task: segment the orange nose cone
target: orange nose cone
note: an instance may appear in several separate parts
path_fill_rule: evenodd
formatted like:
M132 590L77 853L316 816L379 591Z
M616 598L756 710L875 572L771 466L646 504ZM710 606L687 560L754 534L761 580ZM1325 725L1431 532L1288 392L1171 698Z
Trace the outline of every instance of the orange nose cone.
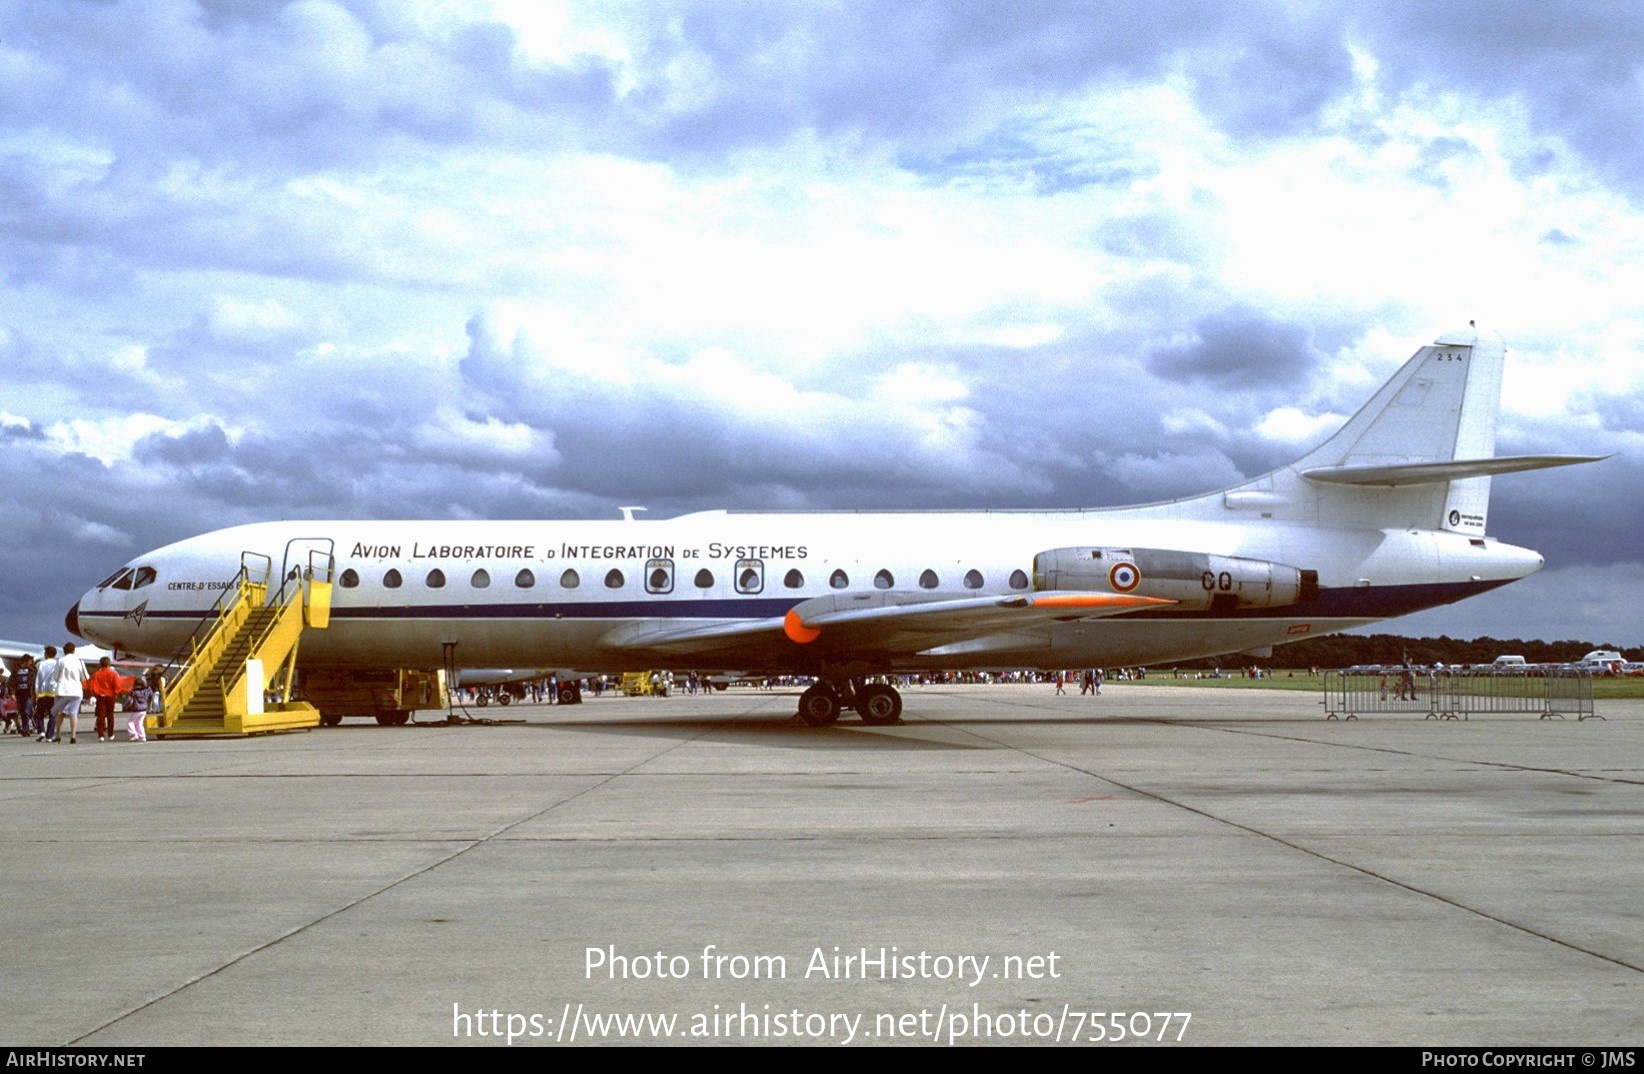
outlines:
M815 640L821 633L820 629L808 627L803 623L795 609L789 609L784 619L784 633L795 643L804 644Z

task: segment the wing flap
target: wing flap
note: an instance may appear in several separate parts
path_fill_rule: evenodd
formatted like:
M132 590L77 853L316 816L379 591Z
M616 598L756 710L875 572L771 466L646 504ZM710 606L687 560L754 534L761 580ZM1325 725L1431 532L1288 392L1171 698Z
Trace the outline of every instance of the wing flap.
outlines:
M799 603L781 619L633 623L617 629L602 639L609 647L684 657L760 644L792 647L816 645L822 650L848 652L854 656L902 656L1006 630L1019 630L1058 621L1110 616L1176 602L1160 598L1101 592L1054 591L954 599L888 591L818 597Z

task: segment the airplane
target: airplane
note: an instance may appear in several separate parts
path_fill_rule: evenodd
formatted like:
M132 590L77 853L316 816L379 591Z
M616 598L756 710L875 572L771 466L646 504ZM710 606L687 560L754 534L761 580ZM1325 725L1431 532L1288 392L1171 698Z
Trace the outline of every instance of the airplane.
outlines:
M88 643L76 645L76 653L89 671L95 671L101 659L107 657L121 676L119 689L123 703L125 693L130 690L137 678L145 675L151 667L157 666L154 662L132 659L118 651L113 651ZM45 659L45 646L7 640L0 640L0 678L8 682L24 654L33 657L37 665ZM55 647L61 652L63 646L59 644Z
M1505 344L1470 324L1420 348L1337 433L1290 465L1207 494L1132 507L1053 510L769 513L713 510L661 520L557 521L288 521L240 525L180 541L138 556L80 598L65 619L71 632L122 650L164 657L178 648L240 571L243 552L266 556L288 579L318 557L336 569L329 628L302 640L298 668L391 668L572 666L592 672L672 667L814 678L798 701L802 721L824 727L852 708L870 725L896 722L903 706L896 689L873 679L914 671L1147 665L1251 651L1451 603L1528 576L1544 565L1542 556L1485 534L1491 476L1599 460L1605 456L1494 456Z
M76 654L88 668L94 670L101 658L108 657L115 666L122 668L138 668L145 669L154 665L144 661L131 661L119 652L101 648L94 644L80 644L76 643ZM44 646L0 639L0 664L8 674L15 669L19 660L25 655L32 656L37 663L44 659ZM56 648L61 652L63 646L59 643Z

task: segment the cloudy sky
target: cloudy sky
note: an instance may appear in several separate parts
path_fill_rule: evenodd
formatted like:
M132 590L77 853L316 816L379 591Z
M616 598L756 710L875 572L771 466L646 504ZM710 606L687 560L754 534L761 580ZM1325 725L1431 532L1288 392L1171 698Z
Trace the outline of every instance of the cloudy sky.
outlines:
M1644 256L1644 7L1634 3L1225 3L1219 0L957 3L555 3L542 0L0 0L0 636L57 641L64 611L82 590L143 549L238 521L332 517L616 517L616 504L646 504L653 518L700 508L1112 506L1208 490L1291 460L1355 410L1416 347L1474 318L1509 344L1500 453L1619 453L1598 465L1495 479L1491 534L1545 552L1549 568L1515 587L1399 624L1411 632L1644 642Z

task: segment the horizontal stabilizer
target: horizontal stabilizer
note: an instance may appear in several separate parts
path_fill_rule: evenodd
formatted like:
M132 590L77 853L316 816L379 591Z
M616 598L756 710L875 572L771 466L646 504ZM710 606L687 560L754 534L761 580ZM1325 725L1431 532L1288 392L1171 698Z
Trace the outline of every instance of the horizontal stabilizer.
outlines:
M1301 471L1301 476L1313 481L1333 484L1388 487L1433 484L1468 478L1572 465L1600 461L1611 456L1529 455L1386 465L1368 465L1314 468Z

